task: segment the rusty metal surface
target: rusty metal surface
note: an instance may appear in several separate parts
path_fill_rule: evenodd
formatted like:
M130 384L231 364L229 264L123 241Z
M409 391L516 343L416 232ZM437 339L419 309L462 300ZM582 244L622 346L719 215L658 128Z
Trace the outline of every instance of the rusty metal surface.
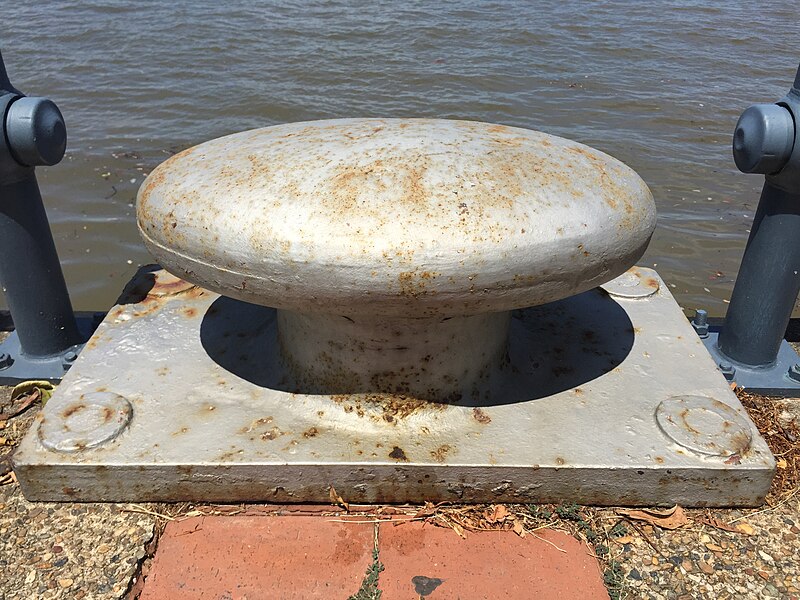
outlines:
M208 289L246 301L287 310L341 315L424 316L455 316L507 310L541 304L588 290L621 274L641 256L655 227L655 206L649 189L632 169L604 153L572 141L526 129L466 121L426 119L345 119L288 124L248 131L209 141L170 158L151 173L138 193L137 222L147 248L166 269Z
M167 500L313 502L327 501L329 485L353 502L454 501L572 501L590 504L633 505L675 503L698 506L757 505L766 494L775 467L772 455L655 271L637 269L653 293L631 299L599 289L547 305L512 312L508 359L485 395L460 398L456 403L434 402L405 395L341 389L336 395L309 394L294 386L278 358L275 310L228 299L194 286L175 294L160 294L157 275L125 304L113 308L38 419L41 424L59 420L59 408L80 401L81 395L108 392L124 397L132 406L131 422L118 436L94 447L67 453L50 450L41 444L39 424L30 431L13 460L25 496L34 500ZM687 428L714 436L725 419L736 424L751 441L730 451L713 453L664 428L657 413L683 395L717 408L723 419L686 418ZM734 446L742 436L727 439Z

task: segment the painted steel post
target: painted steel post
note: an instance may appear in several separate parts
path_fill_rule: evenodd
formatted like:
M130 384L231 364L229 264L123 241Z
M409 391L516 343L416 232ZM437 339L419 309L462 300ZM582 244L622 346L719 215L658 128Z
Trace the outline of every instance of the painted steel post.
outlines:
M736 126L733 142L733 154L737 166L742 172L765 174L765 182L723 327L718 340L719 351L734 361L749 366L767 368L775 363L800 287L800 128L796 125L800 120L800 68L793 86L783 99L774 104L756 104L745 110Z
M80 343L81 339L35 176L35 166L55 165L62 159L66 146L66 131L63 118L56 105L48 99L26 97L11 85L0 54L0 115L2 119L3 136L0 140L0 283L12 316L23 356L32 359L55 356Z

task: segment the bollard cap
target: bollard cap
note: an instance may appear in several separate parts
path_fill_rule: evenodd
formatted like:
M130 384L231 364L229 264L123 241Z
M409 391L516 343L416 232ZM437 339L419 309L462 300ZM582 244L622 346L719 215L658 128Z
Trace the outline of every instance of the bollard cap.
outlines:
M575 142L531 130L486 123L431 119L345 119L280 125L219 138L180 153L153 170L138 193L137 219L145 244L162 266L187 281L241 300L288 310L353 315L418 317L465 315L502 311L541 304L591 289L622 274L642 256L657 221L650 189L632 169L606 154Z
M775 104L757 104L751 106L744 111L737 124L733 139L733 155L738 170L747 173L771 174L780 171L789 159L792 150L795 134L794 124L791 113L785 107Z
M55 103L48 99L33 97L22 97L11 104L6 117L6 131L8 142L15 158L22 164L30 167L55 165L63 158L66 147L66 128L63 117Z

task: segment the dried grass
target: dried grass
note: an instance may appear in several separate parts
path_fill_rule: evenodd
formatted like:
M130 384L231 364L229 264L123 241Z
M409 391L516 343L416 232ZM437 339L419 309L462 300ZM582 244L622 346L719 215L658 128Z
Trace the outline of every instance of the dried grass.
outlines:
M767 505L771 507L777 506L796 494L800 485L800 428L796 422L786 426L782 425L779 418L781 411L781 398L772 397L753 394L739 388L735 392L778 461L778 467L766 500Z

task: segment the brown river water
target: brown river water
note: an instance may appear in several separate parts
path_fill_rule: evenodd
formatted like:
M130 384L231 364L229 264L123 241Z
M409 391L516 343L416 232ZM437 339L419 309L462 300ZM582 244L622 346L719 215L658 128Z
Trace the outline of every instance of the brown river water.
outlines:
M195 1L147 2L87 0L3 3L0 43L12 83L26 93L56 100L68 123L68 156L57 166L37 172L75 309L108 309L138 265L152 262L137 236L134 197L147 172L177 150L235 131L291 121L356 116L461 118L532 128L580 141L612 154L636 169L652 188L659 210L659 227L641 264L656 268L684 308L706 307L712 315L724 314L764 178L738 173L731 158L730 139L739 113L751 103L777 100L790 88L799 59L800 26L794 2L691 1L429 2L297 2Z

